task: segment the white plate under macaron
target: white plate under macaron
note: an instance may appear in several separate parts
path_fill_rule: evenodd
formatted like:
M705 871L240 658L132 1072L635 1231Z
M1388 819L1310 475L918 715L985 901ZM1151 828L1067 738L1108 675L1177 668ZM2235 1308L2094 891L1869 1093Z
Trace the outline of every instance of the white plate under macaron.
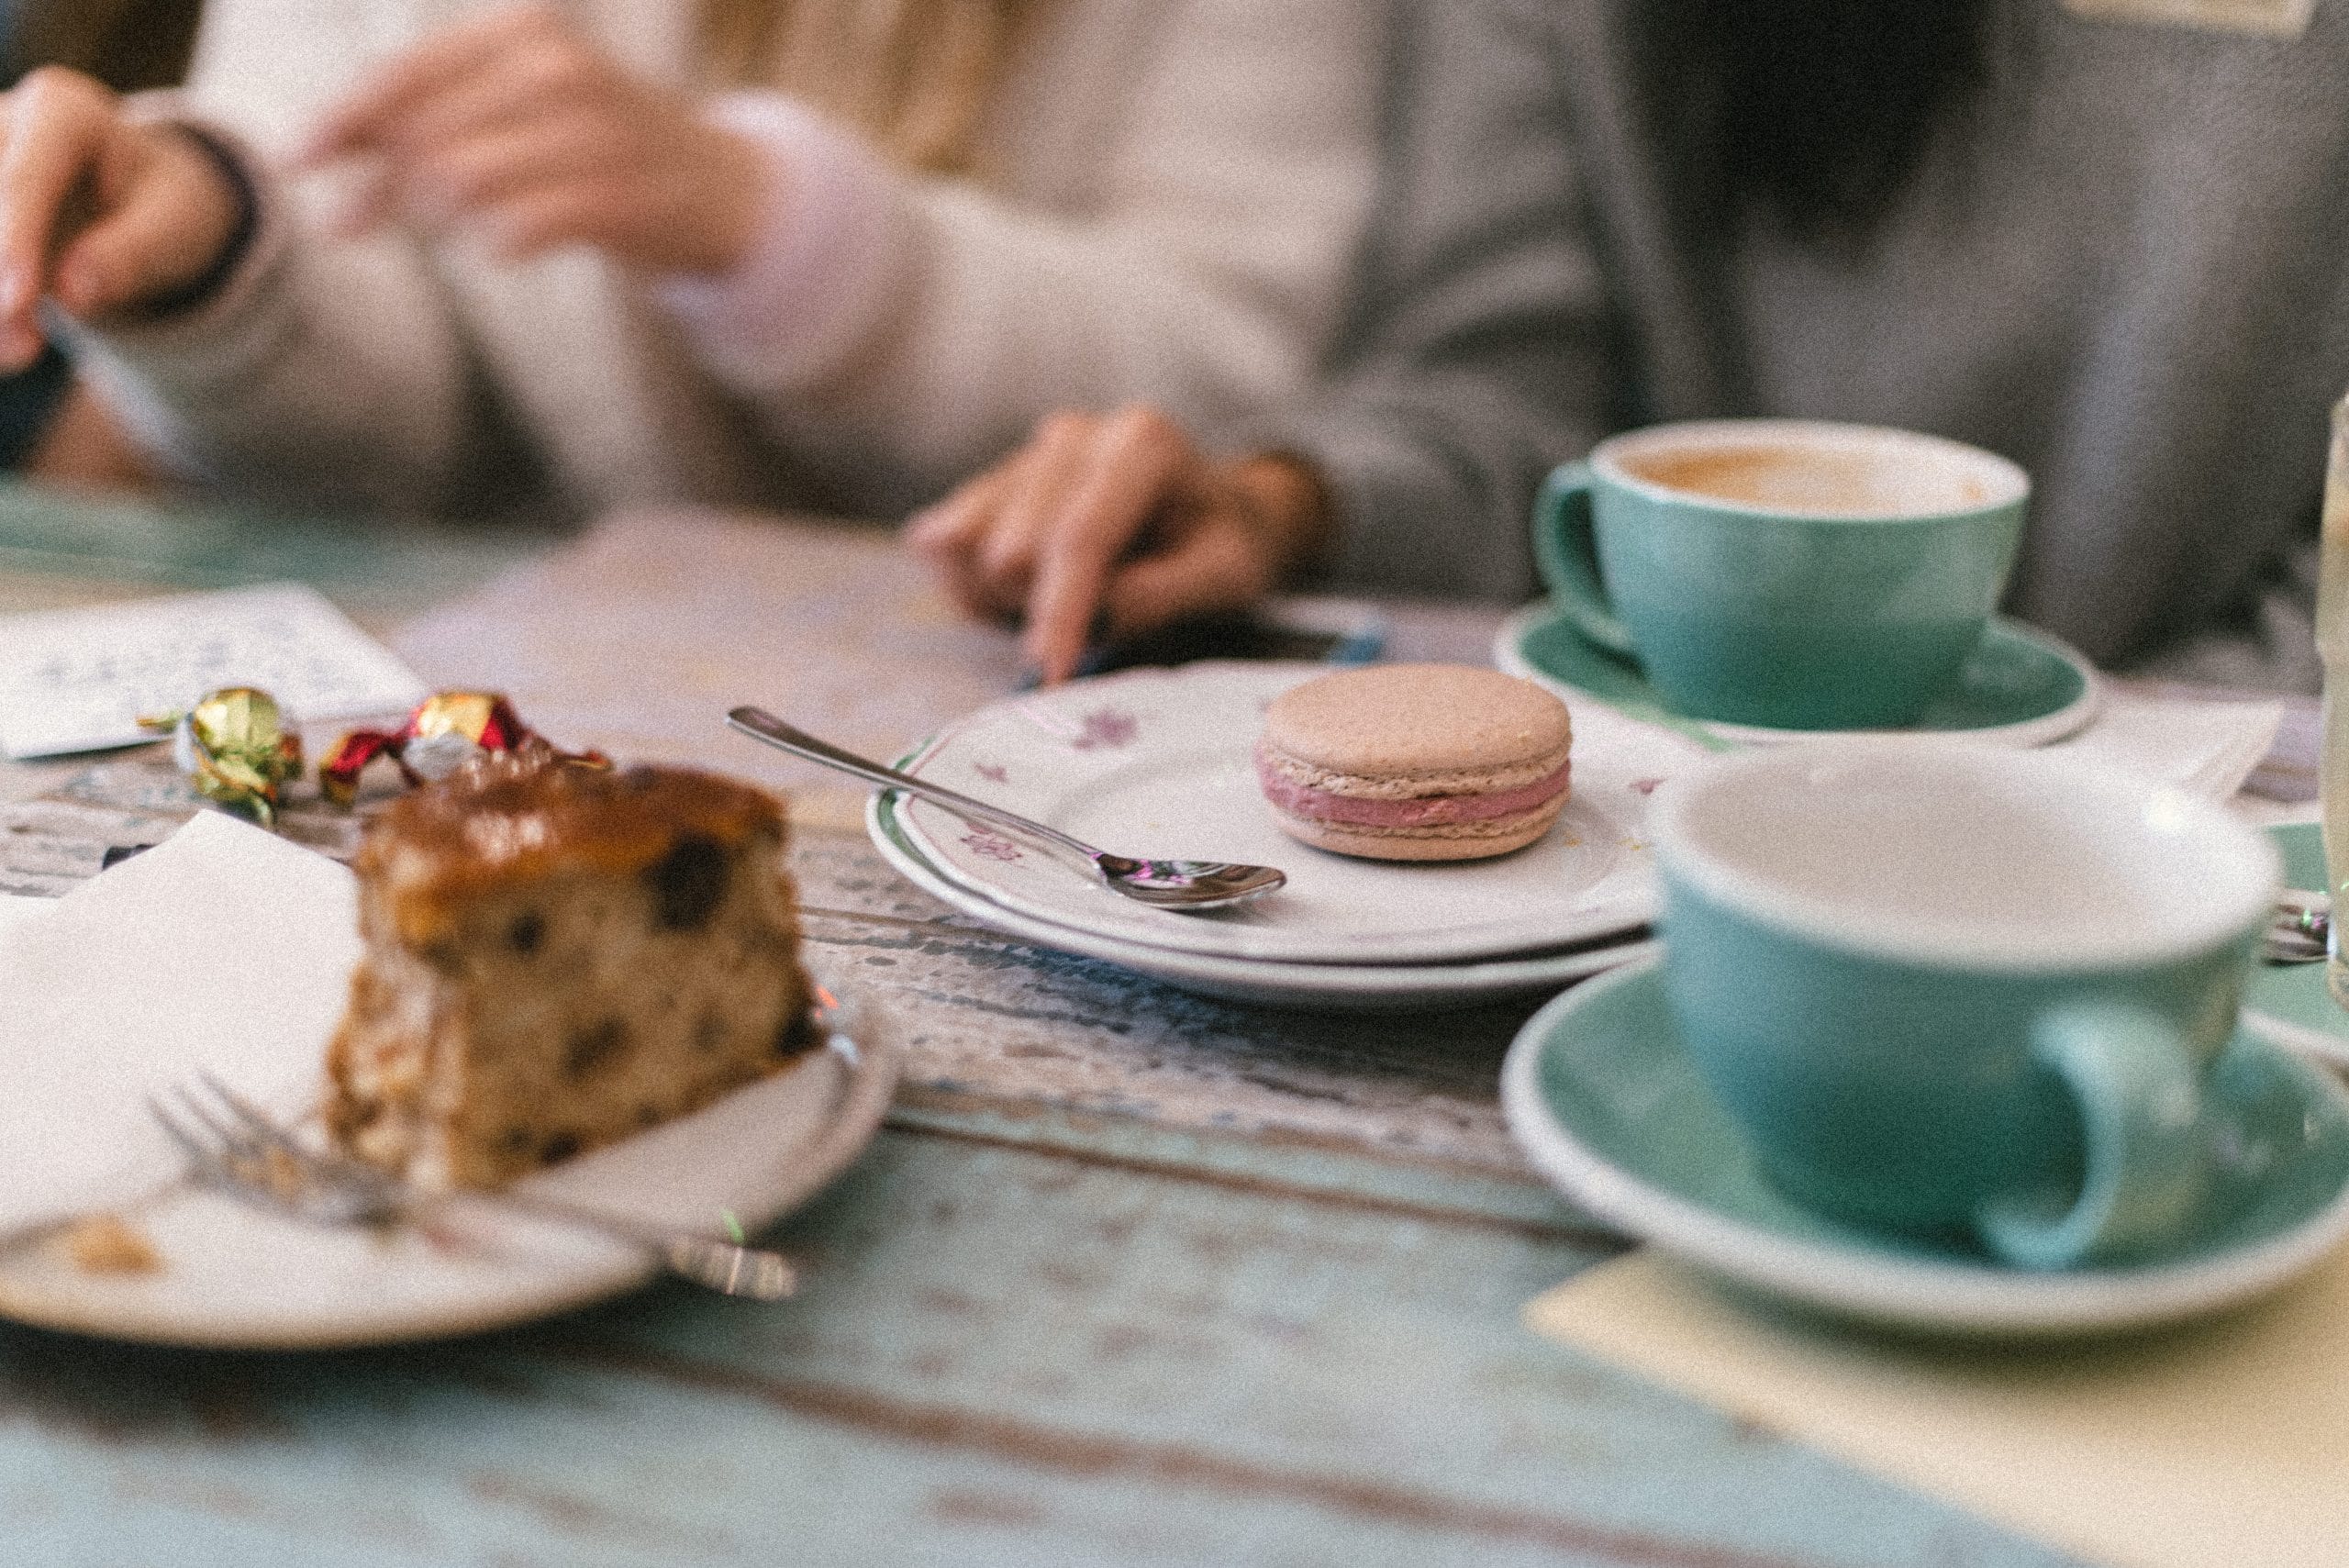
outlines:
M1574 704L1571 799L1552 831L1526 849L1486 861L1405 863L1358 859L1313 849L1280 831L1258 788L1252 756L1266 706L1285 689L1328 670L1316 664L1200 662L1172 670L1130 671L992 705L942 731L906 768L1119 853L1266 863L1288 873L1287 887L1241 907L1201 916L1146 907L1116 895L1066 860L917 800L898 807L907 841L943 878L997 909L1123 944L1223 958L1320 964L1460 963L1590 944L1646 924L1658 898L1644 828L1648 796L1663 780L1703 755L1692 743L1591 704Z
M888 862L916 886L982 922L1037 946L1108 962L1178 988L1226 1001L1337 1012L1431 1010L1555 991L1577 980L1656 953L1653 939L1635 934L1564 951L1450 964L1397 965L1297 963L1226 957L1148 946L1046 921L1003 907L941 873L907 839L898 817L902 799L893 792L880 792L867 802L868 836Z

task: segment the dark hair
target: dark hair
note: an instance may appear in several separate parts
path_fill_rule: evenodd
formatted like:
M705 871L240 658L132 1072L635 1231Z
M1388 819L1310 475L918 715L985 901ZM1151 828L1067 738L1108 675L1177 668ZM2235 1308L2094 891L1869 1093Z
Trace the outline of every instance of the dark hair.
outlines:
M1764 211L1801 239L1861 242L1905 188L1942 125L1964 108L1987 74L1989 0L1631 0L1646 107L1694 206L1731 224Z

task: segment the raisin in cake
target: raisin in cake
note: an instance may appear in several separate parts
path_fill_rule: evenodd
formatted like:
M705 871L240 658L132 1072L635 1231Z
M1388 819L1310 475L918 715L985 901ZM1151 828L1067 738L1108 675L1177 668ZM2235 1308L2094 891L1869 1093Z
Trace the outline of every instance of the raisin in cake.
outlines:
M795 905L781 860L786 828L780 805L765 793L703 773L641 767L619 772L497 758L403 797L371 827L357 859L364 953L330 1057L329 1127L355 1154L428 1185L490 1186L690 1111L785 1064L809 1044L809 986L798 961Z

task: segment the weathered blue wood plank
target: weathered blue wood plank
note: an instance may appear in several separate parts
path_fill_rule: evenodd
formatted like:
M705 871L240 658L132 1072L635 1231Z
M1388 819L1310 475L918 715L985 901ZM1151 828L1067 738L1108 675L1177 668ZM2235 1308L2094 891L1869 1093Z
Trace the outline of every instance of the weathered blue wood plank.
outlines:
M766 1309L663 1288L553 1325L453 1346L327 1358L189 1358L0 1332L0 1537L29 1564L532 1564L1007 1562L1564 1563L1625 1568L2021 1568L2055 1560L1972 1522L1560 1351L1518 1327L1520 1301L1598 1254L1510 1226L1416 1218L918 1134L889 1134L852 1177L784 1232L812 1270L803 1300Z

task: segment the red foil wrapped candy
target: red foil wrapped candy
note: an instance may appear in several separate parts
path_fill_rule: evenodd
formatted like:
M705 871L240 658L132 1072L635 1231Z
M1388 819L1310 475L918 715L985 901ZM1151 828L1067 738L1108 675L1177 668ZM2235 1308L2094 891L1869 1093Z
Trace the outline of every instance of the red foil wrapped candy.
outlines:
M491 753L542 754L551 760L594 767L610 766L599 752L562 752L522 722L507 698L499 694L451 691L436 694L416 708L397 732L362 730L345 734L319 764L319 784L326 798L347 806L355 797L362 771L379 755L390 758L411 786L445 778L471 761Z

